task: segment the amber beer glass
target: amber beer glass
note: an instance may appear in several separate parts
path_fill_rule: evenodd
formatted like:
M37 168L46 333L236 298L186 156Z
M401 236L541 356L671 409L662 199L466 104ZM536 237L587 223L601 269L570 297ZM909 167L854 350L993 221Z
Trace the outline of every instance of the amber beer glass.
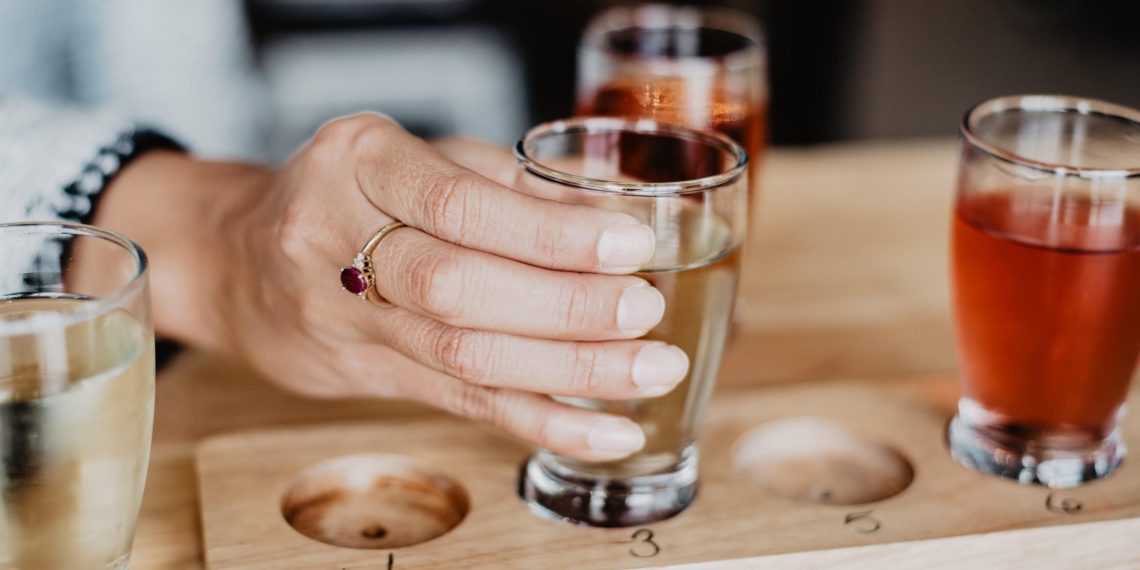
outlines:
M1024 482L1064 488L1109 475L1119 464L1125 452L1117 427L1140 354L1140 112L1101 101L1059 96L1013 96L986 101L967 112L961 127L960 166L952 233L953 296L962 393L957 413L948 430L952 457L975 470Z
M755 186L766 140L767 112L766 53L759 25L747 14L726 9L649 5L612 8L595 17L588 26L579 46L578 93L578 115L603 115L642 118L699 129L719 131L746 148L751 164L750 182Z
M659 397L621 401L557 398L562 402L632 418L646 434L646 447L626 460L588 464L541 449L525 464L519 489L534 511L552 518L597 526L629 526L660 520L680 512L692 502L697 484L697 428L716 379L731 318L739 271L739 248L746 226L747 156L739 145L716 133L615 118L587 118L548 123L531 130L515 149L521 165L517 189L543 198L622 211L634 216L654 230L657 242L653 259L636 273L661 290L666 302L664 318L643 338L675 344L687 353L691 364L687 377L671 392Z

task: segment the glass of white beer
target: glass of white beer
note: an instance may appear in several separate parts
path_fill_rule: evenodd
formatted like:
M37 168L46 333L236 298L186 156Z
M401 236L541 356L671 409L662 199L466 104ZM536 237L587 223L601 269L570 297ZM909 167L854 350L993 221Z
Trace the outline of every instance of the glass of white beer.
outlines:
M636 273L662 292L667 306L662 321L643 338L675 345L685 351L691 364L687 377L670 393L658 397L619 401L556 397L566 403L628 417L639 424L647 437L644 449L623 460L591 464L541 449L523 466L520 493L535 511L548 517L594 526L634 526L677 515L693 501L697 485L697 428L715 382L730 325L740 266L740 245L746 232L748 181L746 152L722 134L660 124L653 121L594 117L552 122L533 128L515 148L521 167L516 189L542 198L627 212L655 230L656 248L652 259Z
M154 345L145 254L136 244L124 237L89 226L55 223L0 223L0 461L0 568L26 570L65 569L127 569L145 481L151 437L154 391Z

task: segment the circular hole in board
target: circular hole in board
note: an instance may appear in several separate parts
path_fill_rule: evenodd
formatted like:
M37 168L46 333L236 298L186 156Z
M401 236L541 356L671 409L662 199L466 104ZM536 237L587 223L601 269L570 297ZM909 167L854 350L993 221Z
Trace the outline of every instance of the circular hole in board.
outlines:
M781 496L800 501L828 504L858 504L882 500L898 494L912 482L914 473L911 463L891 446L829 419L813 417L797 417L772 421L749 430L737 440L732 455L733 469L740 477L758 484Z
M420 465L408 457L389 454L361 454L334 458L304 469L294 477L282 498L281 509L285 519L298 533L331 545L362 549L394 548L422 543L441 536L456 527L469 511L469 498L463 487L452 478L438 471Z

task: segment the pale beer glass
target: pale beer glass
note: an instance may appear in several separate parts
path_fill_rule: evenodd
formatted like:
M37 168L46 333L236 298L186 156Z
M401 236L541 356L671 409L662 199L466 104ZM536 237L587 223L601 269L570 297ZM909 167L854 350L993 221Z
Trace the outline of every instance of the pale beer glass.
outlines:
M686 352L691 364L688 375L672 392L659 397L619 401L558 397L558 401L628 417L639 424L646 434L646 447L627 459L601 463L582 462L541 449L524 465L519 492L536 512L553 518L597 526L630 526L664 519L680 512L692 502L697 484L697 428L715 382L731 320L740 266L740 245L746 230L747 156L743 148L722 134L664 125L652 121L611 118L581 118L545 124L531 130L515 149L522 168L515 188L546 199L623 211L651 227L657 236L654 257L636 273L661 290L667 304L662 322L643 338L674 344Z
M0 224L0 389L0 569L127 569L146 476L152 426L155 364L145 255L137 245L121 236L92 227L57 223Z

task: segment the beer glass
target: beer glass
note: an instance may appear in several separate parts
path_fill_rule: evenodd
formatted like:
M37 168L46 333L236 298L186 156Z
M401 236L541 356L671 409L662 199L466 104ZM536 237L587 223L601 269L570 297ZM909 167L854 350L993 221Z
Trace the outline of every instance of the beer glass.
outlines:
M982 103L968 111L961 126L960 165L952 233L953 298L962 393L957 415L949 427L949 449L956 460L978 471L1024 482L1064 488L1106 476L1118 466L1125 452L1117 426L1140 353L1140 112L1105 102L1069 96L1007 96Z
M55 223L0 224L0 389L0 567L23 570L66 569L126 569L143 492L151 438L154 389L154 353L145 256L138 246L122 236L87 226Z
M677 514L692 502L697 483L696 429L714 384L731 320L740 263L739 248L746 227L747 159L744 149L722 135L650 122L610 118L579 118L542 125L531 130L517 145L516 154L521 166L516 189L547 199L624 211L655 230L656 254L637 274L657 287L667 300L663 321L643 338L674 344L686 352L691 364L688 375L672 392L660 397L621 401L557 398L563 402L627 417L640 424L646 435L645 448L625 460L590 464L540 449L524 466L520 486L522 496L536 512L555 518L596 526L630 526L655 521Z
M651 4L639 6L611 8L595 17L588 26L580 43L579 54L577 106L579 115L603 115L642 118L726 134L746 149L750 162L752 185L758 184L760 162L766 142L768 97L766 73L766 51L758 22L747 14L723 8L703 8Z

